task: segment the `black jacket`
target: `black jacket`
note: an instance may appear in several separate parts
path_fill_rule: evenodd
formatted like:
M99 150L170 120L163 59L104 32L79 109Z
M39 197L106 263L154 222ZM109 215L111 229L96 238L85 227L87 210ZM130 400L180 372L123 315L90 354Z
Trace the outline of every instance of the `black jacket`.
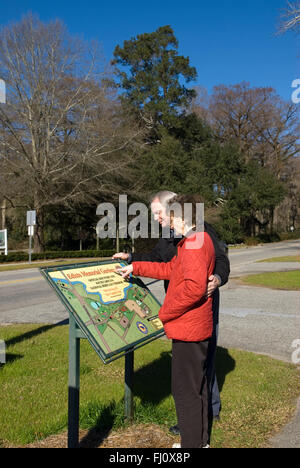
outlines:
M133 253L128 262L140 261L159 262L168 262L173 258L176 253L176 247L181 238L160 238L151 252L147 253ZM230 265L228 257L226 253L224 245L219 239L215 231L212 226L205 222L204 225L205 230L210 236L213 242L216 256L216 260L214 274L220 277L221 282L221 286L228 282L230 271ZM167 289L168 281L165 281L165 289Z

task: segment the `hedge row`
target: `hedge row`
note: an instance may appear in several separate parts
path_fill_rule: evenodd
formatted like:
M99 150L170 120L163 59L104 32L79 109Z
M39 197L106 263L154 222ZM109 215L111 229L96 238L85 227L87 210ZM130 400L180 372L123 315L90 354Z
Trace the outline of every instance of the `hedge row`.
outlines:
M39 253L32 253L32 261L39 260L55 259L68 258L79 258L102 257L110 257L116 252L113 250L88 250L84 251L54 251ZM7 255L0 255L0 263L9 262L28 261L28 253L21 251L16 252L12 252Z

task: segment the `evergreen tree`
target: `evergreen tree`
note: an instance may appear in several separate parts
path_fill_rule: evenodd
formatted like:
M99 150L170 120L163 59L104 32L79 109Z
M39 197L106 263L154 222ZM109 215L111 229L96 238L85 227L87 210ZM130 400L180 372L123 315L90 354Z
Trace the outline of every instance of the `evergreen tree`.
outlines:
M190 66L189 58L178 55L178 43L171 26L164 26L151 33L145 33L124 42L123 47L117 46L114 52L114 60L111 62L121 68L116 68L117 79L115 84L124 91L121 98L124 105L130 108L136 115L144 120L148 127L155 128L160 124L166 127L172 126L176 117L181 114L195 96L195 90L186 88L182 81L189 82L196 79L196 68Z

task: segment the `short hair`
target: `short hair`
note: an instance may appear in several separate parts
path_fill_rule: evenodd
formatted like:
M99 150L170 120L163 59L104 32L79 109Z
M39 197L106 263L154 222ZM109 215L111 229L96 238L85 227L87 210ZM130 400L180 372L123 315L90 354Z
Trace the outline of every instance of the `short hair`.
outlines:
M160 191L154 194L150 197L150 205L155 199L159 199L159 202L164 206L166 206L172 198L179 196L174 192L164 190L166 191Z
M197 222L204 223L204 218L199 220L197 217L199 214L197 211L197 204L201 204L204 205L204 198L198 195L191 195L176 195L168 201L167 210L172 217L176 214L176 210L173 209L176 205L181 207L181 212L184 217L185 215L184 211L185 207L185 204L189 204L192 209L190 222L191 220L192 225L197 225Z

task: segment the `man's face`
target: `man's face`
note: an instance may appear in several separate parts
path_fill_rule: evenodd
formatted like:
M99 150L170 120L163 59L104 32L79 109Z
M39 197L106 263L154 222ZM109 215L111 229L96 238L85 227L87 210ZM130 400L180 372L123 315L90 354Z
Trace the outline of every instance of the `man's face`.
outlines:
M166 209L160 202L158 198L154 199L151 205L151 210L154 216L154 219L159 222L159 224L163 227L169 226L170 222L169 216L166 213Z

